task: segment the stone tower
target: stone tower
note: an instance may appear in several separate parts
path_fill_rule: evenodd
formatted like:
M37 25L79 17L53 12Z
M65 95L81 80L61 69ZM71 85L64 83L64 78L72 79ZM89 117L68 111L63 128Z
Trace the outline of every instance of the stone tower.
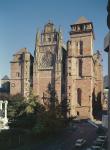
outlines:
M47 102L51 96L52 92L56 92L56 96L59 102L61 101L64 90L63 89L64 87L62 86L64 82L65 76L65 62L66 52L64 48L63 49L63 44L61 32L60 29L58 32L55 28L53 23L49 22L44 27L44 29L42 33L40 35L39 30L36 35L36 40L34 56L34 60L33 77L33 90L35 95L39 96L41 103L49 103Z
M13 55L13 60L11 62L11 71L10 88L10 94L13 95L20 94L25 97L27 97L29 94L30 88L32 87L33 73L33 57L28 51L26 48L21 48L23 49L20 49L17 53Z
M80 17L78 21L75 24L71 25L70 38L70 39L67 43L67 54L68 52L67 61L67 97L68 101L70 104L70 116L75 116L77 115L81 117L82 118L91 118L92 116L92 98L94 83L94 79L93 60L93 43L94 37L93 26L92 22L88 21L86 18L82 17Z

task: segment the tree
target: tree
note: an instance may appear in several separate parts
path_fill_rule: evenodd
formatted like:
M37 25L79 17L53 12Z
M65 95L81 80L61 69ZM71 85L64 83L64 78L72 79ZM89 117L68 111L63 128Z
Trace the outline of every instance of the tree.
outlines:
M23 97L19 94L12 96L9 97L8 102L8 118L12 120L12 119L16 118L19 114L20 108L21 110L24 106L24 97Z
M38 97L35 97L31 91L30 94L28 98L27 99L19 95L14 96L9 100L8 113L9 119L11 120L10 127L19 128L32 129L32 128L34 125L36 121L37 117L38 114L44 112L45 110L45 109L38 101Z
M64 120L62 115L61 104L59 104L56 95L55 97L55 92L51 90L51 97L50 102L54 103L55 105L50 106L49 105L50 109L45 109L45 106L40 103L39 102L39 98L36 96L34 96L32 91L30 91L30 94L28 98L26 99L22 97L19 95L13 96L9 101L9 105L8 110L9 114L8 114L10 119L14 119L13 120L10 124L10 127L20 129L31 131L36 135L40 135L45 134L45 135L50 134L52 134L60 130L64 127Z

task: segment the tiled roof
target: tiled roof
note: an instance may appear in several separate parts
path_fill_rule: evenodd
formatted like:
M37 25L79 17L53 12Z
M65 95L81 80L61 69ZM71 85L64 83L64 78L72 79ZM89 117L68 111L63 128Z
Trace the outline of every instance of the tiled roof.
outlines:
M84 17L84 16L82 16L73 24L81 24L91 22Z
M13 55L18 55L23 53L27 53L28 51L28 49L27 48L23 48L21 49Z

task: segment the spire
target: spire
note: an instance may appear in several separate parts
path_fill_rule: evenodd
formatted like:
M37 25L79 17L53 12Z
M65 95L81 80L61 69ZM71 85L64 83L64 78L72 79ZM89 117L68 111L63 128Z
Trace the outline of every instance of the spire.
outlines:
M36 37L35 45L35 49L36 51L38 44L39 46L40 40L40 33L38 29L37 30Z
M37 54L38 50L39 52L38 48L39 50L40 38L40 33L38 29L37 30L35 43L35 55L34 53L35 57L36 60Z
M62 60L62 33L60 28L59 27L58 38L58 60Z

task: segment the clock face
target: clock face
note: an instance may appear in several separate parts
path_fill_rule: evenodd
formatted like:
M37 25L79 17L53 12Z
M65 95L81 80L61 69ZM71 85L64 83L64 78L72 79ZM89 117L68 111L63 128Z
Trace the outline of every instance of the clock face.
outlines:
M11 83L11 87L15 87L15 83Z

